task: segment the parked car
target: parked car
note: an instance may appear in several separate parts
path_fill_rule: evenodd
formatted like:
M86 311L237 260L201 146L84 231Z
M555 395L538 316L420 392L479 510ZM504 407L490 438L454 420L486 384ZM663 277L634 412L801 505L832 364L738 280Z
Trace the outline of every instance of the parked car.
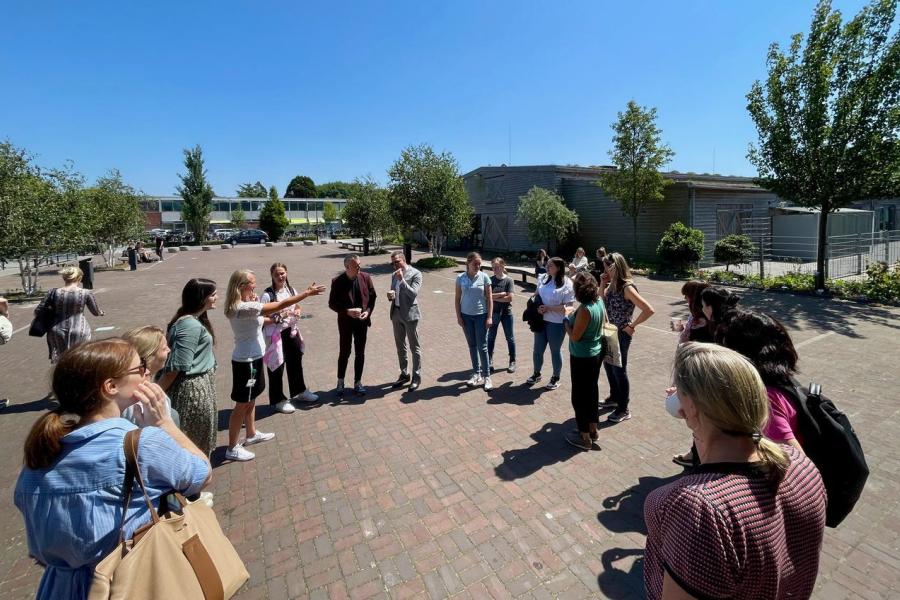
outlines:
M234 234L238 233L238 230L232 229L218 229L213 232L212 239L224 240L229 238Z
M247 229L235 233L225 240L225 242L234 245L243 243L248 244L252 243L261 244L268 241L268 235L263 231L255 229Z

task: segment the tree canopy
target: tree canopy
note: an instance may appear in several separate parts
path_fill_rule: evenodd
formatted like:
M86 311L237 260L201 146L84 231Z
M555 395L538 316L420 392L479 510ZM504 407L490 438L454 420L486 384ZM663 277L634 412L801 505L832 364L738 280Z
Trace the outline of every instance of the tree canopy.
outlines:
M630 100L624 113L619 111L617 121L611 126L614 131L613 148L608 153L617 170L600 175L599 184L612 199L620 203L623 213L632 219L634 255L638 253L638 220L642 209L649 202L662 202L664 198L664 188L671 183L662 176L660 170L674 157L674 152L661 141L661 130L656 126L657 109L640 107L635 101Z
M830 0L821 0L815 8L808 36L796 33L786 51L776 42L770 46L767 57L768 76L763 82L755 81L747 96L749 113L757 128L759 142L749 148L748 158L758 169L758 183L786 200L820 210L818 236L816 288L825 288L828 214L858 199L900 196L900 33L896 17L897 0L875 0L847 22L843 22L840 11L832 10Z
M578 215L573 211L567 208L562 197L550 190L536 186L535 185L524 195L519 198L519 204L517 214L519 220L525 224L529 238L534 243L545 244L548 251L552 252L552 247L564 241L578 229Z
M338 211L334 204L330 202L325 202L323 205L323 211L322 209L323 219L327 222L332 222L338 220L339 216Z
M317 190L316 186L311 178L307 176L303 176L297 175L289 183L285 192L285 198L317 198Z
M82 213L85 217L84 222L89 236L98 249L103 253L107 266L113 266L116 262L116 249L130 241L139 238L145 230L146 221L139 204L144 195L123 182L121 175L117 170L112 170L106 175L98 179L94 186L84 190L84 204Z
M370 178L356 180L357 192L356 196L348 201L342 212L342 218L345 226L358 235L372 240L377 248L381 245L383 240L395 227L390 211L387 191Z
M390 209L395 221L408 235L417 230L425 234L428 239L433 256L439 256L446 238L452 236L463 236L469 233L472 227L473 212L457 163L452 154L445 152L438 154L428 144L406 147L388 171L390 179Z
M290 226L290 222L286 215L285 207L283 202L278 197L277 189L271 185L268 196L268 200L261 209L259 215L259 228L268 234L271 241L278 241L282 236L285 230Z
M317 197L322 198L336 198L347 199L354 198L358 190L358 184L355 182L334 181L316 185Z
M247 182L240 185L237 190L237 196L243 198L262 198L267 196L267 189L259 180L254 183Z
M183 200L182 205L181 216L186 226L194 235L194 239L199 242L205 239L209 223L209 217L212 207L213 189L208 181L201 148L198 144L192 149L184 149L184 163L186 170L186 174L178 174L182 184L176 188Z

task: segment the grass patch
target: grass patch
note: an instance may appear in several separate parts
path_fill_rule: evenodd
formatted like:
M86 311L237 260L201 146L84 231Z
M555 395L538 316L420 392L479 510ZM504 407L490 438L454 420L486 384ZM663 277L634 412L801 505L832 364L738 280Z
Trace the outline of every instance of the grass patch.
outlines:
M453 257L439 256L441 257L429 257L418 260L414 264L415 267L421 269L434 269L454 267L458 264Z

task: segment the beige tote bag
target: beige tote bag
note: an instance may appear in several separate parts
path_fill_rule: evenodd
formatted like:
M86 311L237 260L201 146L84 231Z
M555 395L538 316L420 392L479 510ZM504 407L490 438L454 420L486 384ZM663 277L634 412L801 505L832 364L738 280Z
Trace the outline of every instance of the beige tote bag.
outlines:
M174 493L181 507L180 512L154 510L138 467L138 443L141 429L129 431L125 438L126 472L124 491L126 509L130 502L133 482L137 479L153 521L140 529L127 541L120 532L120 543L115 550L101 561L95 569L88 600L139 600L143 599L190 600L224 600L232 597L249 578L249 574L233 546L224 534L212 509L203 502L189 503L180 493Z
M622 360L618 337L618 328L613 324L609 322L605 305L603 306L602 339L604 350L604 362L617 367L622 367Z

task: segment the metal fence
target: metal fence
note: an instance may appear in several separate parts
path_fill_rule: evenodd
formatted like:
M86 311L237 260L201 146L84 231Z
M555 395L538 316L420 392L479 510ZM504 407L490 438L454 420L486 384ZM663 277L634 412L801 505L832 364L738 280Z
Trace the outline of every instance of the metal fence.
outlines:
M900 261L900 230L894 230L829 237L826 246L826 277L832 279L851 279L865 276L867 267L874 262L883 262L892 265ZM745 275L775 276L789 273L814 274L817 269L817 237L774 236L760 227L755 231L745 232L754 244L754 260L747 264L729 266L730 270ZM713 259L713 250L716 239L708 240L703 267L710 269L726 269L725 265L716 264Z

